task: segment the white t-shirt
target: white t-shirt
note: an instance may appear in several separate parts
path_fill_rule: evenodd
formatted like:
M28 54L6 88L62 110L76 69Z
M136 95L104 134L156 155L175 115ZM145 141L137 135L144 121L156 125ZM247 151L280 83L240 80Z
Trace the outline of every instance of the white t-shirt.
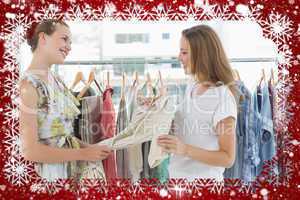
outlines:
M187 86L184 100L178 107L174 120L174 134L180 138L185 143L208 150L219 150L218 136L214 130L218 122L230 116L237 118L237 109L236 102L229 88L225 85L217 87L212 87L206 90L203 94L191 96L191 93L196 84L193 82ZM223 181L223 173L225 169L224 167L218 167L199 162L188 157L172 154L170 158L169 173L170 178L186 178L190 181L192 181L196 178L213 178L219 181Z

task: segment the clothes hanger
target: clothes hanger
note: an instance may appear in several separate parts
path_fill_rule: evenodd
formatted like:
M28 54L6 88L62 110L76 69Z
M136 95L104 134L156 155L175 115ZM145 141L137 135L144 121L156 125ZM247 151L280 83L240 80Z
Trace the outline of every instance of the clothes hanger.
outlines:
M261 77L259 81L259 86L261 86L261 83L266 80L265 76L266 78L264 69L262 69L261 73Z
M86 85L80 92L77 96L78 99L82 98L90 87L91 85L95 80L95 74L94 70L91 70L90 74L89 75L88 81Z
M125 92L126 78L126 74L127 73L123 72L122 77L121 92L121 100L124 100L125 98Z
M111 72L107 71L107 86L110 86L110 73Z
M266 80L265 72L263 68L261 72L261 77L258 84L258 87L261 88L261 86L262 82ZM260 93L259 91L258 95L262 95L261 91Z
M161 86L160 89L160 96L163 95L165 95L167 91L167 89L164 84L163 81L160 69L158 72L159 77L159 81L161 85L159 86Z
M73 90L75 87L80 81L84 83L85 85L86 83L84 81L83 73L80 71L76 73L75 78L70 88L70 90Z
M165 85L164 85L160 69L158 72L158 79L155 85L156 85L160 82L159 94L153 97L151 102L150 105L154 105L153 104L157 99L166 94L167 91Z
M134 71L133 76L134 77L132 86L134 87L134 86L138 85L139 81L139 76L137 71Z
M271 85L274 86L275 85L274 72L273 68L271 68L271 72L270 79Z
M101 94L103 94L104 91L103 90L97 80L95 79L94 81Z
M149 72L147 72L146 77L146 81L147 91L147 95L153 96L153 87L151 77Z
M162 87L164 85L163 82L162 77L160 69L158 72L159 76L159 79Z
M146 80L147 84L152 85L152 82L151 77L149 72L147 72L146 76Z
M94 81L92 82L95 82L96 87L99 89L100 93L103 93L103 90L100 85L96 78L95 72L96 70L96 68L93 68L90 72L89 77L95 76L94 77Z

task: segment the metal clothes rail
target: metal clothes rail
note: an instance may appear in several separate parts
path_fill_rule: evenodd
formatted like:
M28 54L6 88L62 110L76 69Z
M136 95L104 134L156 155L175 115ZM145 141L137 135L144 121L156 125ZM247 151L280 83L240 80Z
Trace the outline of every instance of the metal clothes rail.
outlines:
M156 64L175 63L179 64L179 62L177 58L172 58L164 59L158 58L160 59L147 59L141 60L140 58L136 58L139 60L117 60L89 61L67 61L61 65L102 65L127 64ZM232 63L245 62L277 62L277 59L275 58L233 58L231 59L228 60Z

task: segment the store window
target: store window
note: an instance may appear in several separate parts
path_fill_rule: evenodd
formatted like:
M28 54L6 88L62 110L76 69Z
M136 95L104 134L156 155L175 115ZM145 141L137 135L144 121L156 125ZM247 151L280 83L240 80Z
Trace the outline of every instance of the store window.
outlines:
M142 43L149 43L149 34L145 33L134 33L126 34L120 33L115 35L115 42L119 44L137 43L139 42Z
M167 40L170 39L170 33L162 33L162 38L163 40Z

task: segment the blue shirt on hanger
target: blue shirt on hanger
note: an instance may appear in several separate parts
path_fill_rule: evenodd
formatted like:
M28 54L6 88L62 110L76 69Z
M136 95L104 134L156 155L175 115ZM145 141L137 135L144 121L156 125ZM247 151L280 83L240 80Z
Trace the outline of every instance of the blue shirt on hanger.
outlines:
M251 162L250 158L253 154L249 145L249 134L250 128L249 124L251 108L251 94L250 92L242 81L236 81L236 86L237 84L239 94L237 98L237 101L239 105L237 120L236 131L236 154L235 161L232 167L225 170L224 175L225 178L237 178L247 182L252 180L251 171ZM243 100L240 100L242 96Z
M267 84L264 81L261 86L256 89L252 97L253 103L253 114L251 117L252 132L255 136L255 140L249 143L255 142L254 145L255 158L258 153L259 159L254 159L255 166L253 169L253 175L257 176L261 173L263 166L265 160L271 160L276 153L276 146L274 134L272 115L270 99L269 98L269 93Z

